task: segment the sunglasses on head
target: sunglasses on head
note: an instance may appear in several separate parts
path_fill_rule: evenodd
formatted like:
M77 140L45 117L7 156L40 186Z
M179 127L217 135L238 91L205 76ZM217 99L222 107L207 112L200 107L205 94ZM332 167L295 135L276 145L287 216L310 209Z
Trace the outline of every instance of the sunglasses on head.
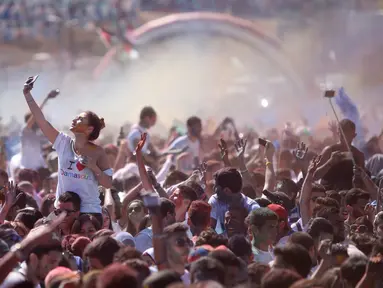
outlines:
M54 212L55 215L58 216L63 212L66 212L68 216L69 215L72 213L77 212L77 210L61 209L55 209Z

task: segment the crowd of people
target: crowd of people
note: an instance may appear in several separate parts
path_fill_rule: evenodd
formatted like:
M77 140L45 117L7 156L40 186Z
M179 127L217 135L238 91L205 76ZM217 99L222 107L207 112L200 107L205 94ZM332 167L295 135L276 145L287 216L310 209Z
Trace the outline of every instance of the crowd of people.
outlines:
M383 167L383 159L378 136L366 140L362 152L353 145L357 130L354 121L344 119L330 128L332 136L322 140L309 129L294 129L290 123L283 129L271 129L261 136L252 130L240 131L232 118L225 118L212 134L206 133L202 119L194 115L186 120L187 131L184 135L174 126L165 140L150 134L150 128L156 125L157 113L153 107L146 106L142 109L137 122L125 136L122 131L114 143L100 145L97 141L106 122L92 111L85 111L74 118L70 127L70 135L59 131L46 120L42 111L48 100L58 96L53 89L40 106L32 97L33 77L24 84L23 93L29 109L21 136L21 152L7 162L1 157L0 182L0 287L70 287L81 288L147 287L154 288L176 287L347 288L383 287L382 274L378 273L383 267L383 216L380 191Z

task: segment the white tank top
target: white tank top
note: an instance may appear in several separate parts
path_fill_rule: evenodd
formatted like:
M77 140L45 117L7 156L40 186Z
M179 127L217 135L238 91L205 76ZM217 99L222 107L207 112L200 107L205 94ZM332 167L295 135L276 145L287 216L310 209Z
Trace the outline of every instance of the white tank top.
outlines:
M55 207L57 204L59 196L65 192L74 192L80 196L81 200L81 206L80 213L101 213L101 208L98 187L98 182L93 172L80 163L80 155L77 155L74 151L74 142L72 138L63 133L59 133L54 143L53 147L56 151L58 155L58 183L56 193L56 198Z

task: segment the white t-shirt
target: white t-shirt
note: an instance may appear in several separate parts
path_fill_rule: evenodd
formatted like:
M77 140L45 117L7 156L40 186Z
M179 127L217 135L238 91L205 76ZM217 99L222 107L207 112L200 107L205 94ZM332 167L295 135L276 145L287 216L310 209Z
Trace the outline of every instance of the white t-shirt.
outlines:
M191 141L188 136L189 135L185 135L177 138L170 144L168 148L169 150L182 149L186 147L188 147L187 151L186 152L190 153L191 156L185 164L181 168L182 171L192 171L195 167L195 162L194 162L196 158L200 159L200 142L199 140Z
M145 128L137 124L134 124L131 128L131 129L127 137L128 147L131 152L134 152L136 148L134 142L141 139L141 134L146 133L149 131ZM142 148L142 152L146 154L149 152L148 148L150 141L150 136L151 135L147 134L146 141L144 147Z
M77 193L81 199L81 205L80 212L85 213L101 213L101 208L98 187L98 182L93 172L88 168L82 165L79 160L80 156L75 153L73 145L74 145L73 139L64 133L59 133L54 143L53 147L56 151L58 155L58 181L56 193L56 199L55 206L56 206L60 195L68 191Z
M269 248L269 251L263 251L253 246L252 245L252 250L254 257L254 262L269 265L270 262L274 260L274 256L273 255Z
M21 168L25 168L35 170L42 167L46 167L46 164L42 155L41 146L43 138L34 131L28 127L24 127L22 131L21 138Z

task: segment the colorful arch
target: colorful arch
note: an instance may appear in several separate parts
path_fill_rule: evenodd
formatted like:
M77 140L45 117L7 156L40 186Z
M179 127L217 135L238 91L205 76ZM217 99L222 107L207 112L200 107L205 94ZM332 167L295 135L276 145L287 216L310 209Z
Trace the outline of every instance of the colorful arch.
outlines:
M141 46L148 45L161 38L168 37L177 37L177 35L184 35L191 32L205 32L222 34L228 37L232 37L238 40L246 43L265 56L272 63L277 66L282 72L295 86L297 90L297 95L305 96L305 87L301 78L292 67L283 51L281 41L269 34L265 32L256 24L248 20L237 17L227 14L207 12L192 12L188 13L180 13L168 15L148 22L134 30L127 31L126 38L137 46L137 50ZM126 49L130 50L132 46L126 45ZM112 57L110 52L108 58Z

